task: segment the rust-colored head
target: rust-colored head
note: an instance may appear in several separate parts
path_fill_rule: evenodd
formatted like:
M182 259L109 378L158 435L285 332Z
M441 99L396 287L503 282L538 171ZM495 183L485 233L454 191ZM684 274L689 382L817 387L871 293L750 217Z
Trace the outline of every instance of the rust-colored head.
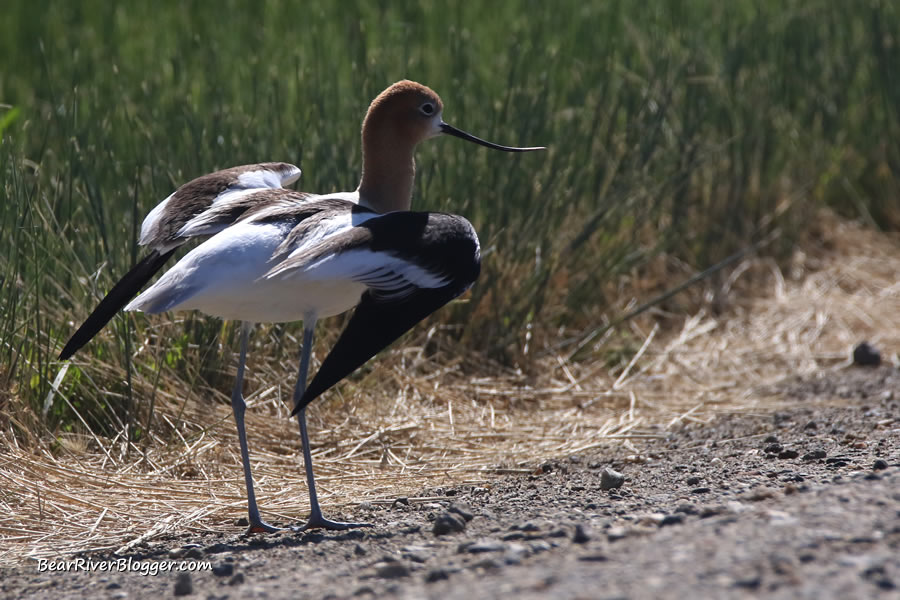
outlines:
M404 143L413 146L423 140L441 133L440 127L443 104L439 96L427 86L408 80L402 80L390 86L376 97L371 103L363 123L364 143L366 138L381 137L392 138L395 143Z
M359 187L360 201L380 212L409 209L415 170L413 154L416 145L423 140L442 134L447 134L494 149L510 152L525 152L544 148L522 148L502 146L483 140L449 125L442 120L443 103L438 95L427 86L408 80L402 80L390 86L373 100L364 119L362 130L364 163L362 180Z

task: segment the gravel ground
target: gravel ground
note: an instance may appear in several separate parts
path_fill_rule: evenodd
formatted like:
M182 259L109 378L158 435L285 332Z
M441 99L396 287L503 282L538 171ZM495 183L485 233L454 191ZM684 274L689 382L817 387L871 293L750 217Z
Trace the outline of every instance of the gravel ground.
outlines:
M792 379L768 390L788 401L775 413L724 415L710 424L686 426L631 449L611 447L537 466L532 474L501 477L484 486L422 490L421 498L398 499L393 505L359 506L350 514L329 516L371 521L375 528L344 533L210 536L158 539L136 549L131 559L142 566L209 560L213 570L189 573L39 572L35 565L1 572L0 593L3 597L132 598L184 596L194 598L517 598L639 599L644 598L900 598L900 373L893 367L855 368L832 371L813 379Z

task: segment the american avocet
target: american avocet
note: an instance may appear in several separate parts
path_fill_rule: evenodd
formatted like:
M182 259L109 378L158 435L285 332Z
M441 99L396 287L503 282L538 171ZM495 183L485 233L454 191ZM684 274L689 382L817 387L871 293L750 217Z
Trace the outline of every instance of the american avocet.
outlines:
M516 152L543 149L500 146L477 138L442 122L442 101L432 90L416 82L400 81L381 93L370 105L362 129L364 166L358 190L317 196L288 191L275 184L241 194L239 212L216 198L177 227L169 227L171 197L150 213L142 226L142 242L147 231L172 230L178 239L216 233L189 253L124 309L151 313L195 309L218 317L242 320L240 359L231 399L241 443L251 530L276 531L260 517L253 490L244 423L245 402L240 394L249 332L254 322L304 321L304 335L293 412L298 418L311 506L310 518L300 530L313 528L344 529L368 525L325 520L317 499L305 415L307 404L427 316L466 290L477 278L480 268L479 242L471 225L462 217L437 213L409 212L415 169L413 153L418 142L444 133L495 149ZM356 306L355 313L307 389L306 382L315 324L319 318L338 314ZM223 218L233 223L222 229Z

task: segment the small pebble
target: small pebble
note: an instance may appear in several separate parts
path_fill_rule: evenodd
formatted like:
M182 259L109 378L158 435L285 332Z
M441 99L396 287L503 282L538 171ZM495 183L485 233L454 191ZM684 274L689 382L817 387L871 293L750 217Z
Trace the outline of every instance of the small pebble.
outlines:
M212 567L213 574L220 577L229 576L233 575L234 571L234 565L231 563L222 562Z
M551 538L557 538L568 537L568 533L566 529L562 528L558 528L551 531L546 535Z
M436 568L431 570L426 574L425 579L426 583L431 583L443 580L449 579L449 573L446 569L440 568Z
M888 464L885 460L881 459L876 459L873 464L873 470L884 470L888 468Z
M791 449L781 451L778 455L778 459L796 459L799 455L799 451Z
M778 443L773 443L765 447L764 452L767 454L778 454L783 451L783 446Z
M602 471L600 485L601 490L608 490L621 487L624 483L625 479L624 475L608 467Z
M604 562L608 560L608 558L606 555L599 553L593 553L589 554L578 556L578 560L588 562Z
M774 443L778 443L778 438L774 435L769 435L764 439L764 443L772 444Z
M244 574L240 572L236 573L229 579L228 584L230 586L234 586L243 584L245 580Z
M453 533L461 532L465 530L466 524L462 518L448 512L440 515L435 519L432 531L434 535L438 536Z
M680 514L670 514L666 516L660 521L659 526L663 527L671 525L682 524L684 521L684 515Z
M473 519L474 515L471 508L467 505L463 503L455 502L449 506L448 511L457 515L467 522L471 521Z
M186 572L181 572L176 575L174 587L174 596L183 596L193 594L193 586L190 574Z
M804 454L802 458L807 461L812 460L823 459L827 457L826 451L822 449L814 449Z
M878 366L881 362L881 356L878 350L864 340L853 349L853 364L860 366Z
M737 587L747 589L756 589L760 587L761 583L761 575L756 574L743 577L739 577L734 580L734 586Z
M579 523L580 524L576 524L573 536L573 543L583 544L587 542L591 539L591 533L589 528L583 524Z
M387 579L392 579L410 576L410 568L405 563L397 561L393 561L391 562L382 563L376 566L375 571L376 576Z
M686 479L685 482L688 486L695 486L700 483L701 479L700 477L695 476L691 476Z
M614 541L625 538L628 534L627 530L623 527L611 527L607 532L607 537L608 541Z

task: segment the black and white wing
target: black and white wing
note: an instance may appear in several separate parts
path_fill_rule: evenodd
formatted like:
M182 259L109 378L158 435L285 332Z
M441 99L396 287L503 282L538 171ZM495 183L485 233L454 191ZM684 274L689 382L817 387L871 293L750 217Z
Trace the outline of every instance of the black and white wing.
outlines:
M143 221L139 243L150 247L150 252L119 280L67 342L59 356L60 360L68 359L96 335L111 319L159 270L168 260L178 247L195 237L212 235L233 223L256 204L266 201L265 191L276 193L299 179L301 172L298 167L285 163L260 163L229 168L199 177L183 185L154 208ZM304 195L290 191L301 199Z
M347 326L304 393L295 413L390 344L420 321L468 289L478 277L480 270L480 249L477 235L469 222L459 216L436 213L412 212L397 212L372 217L345 231L322 240L319 244L292 255L274 267L267 277L299 276L312 280L316 278L350 279L365 285L365 290Z

